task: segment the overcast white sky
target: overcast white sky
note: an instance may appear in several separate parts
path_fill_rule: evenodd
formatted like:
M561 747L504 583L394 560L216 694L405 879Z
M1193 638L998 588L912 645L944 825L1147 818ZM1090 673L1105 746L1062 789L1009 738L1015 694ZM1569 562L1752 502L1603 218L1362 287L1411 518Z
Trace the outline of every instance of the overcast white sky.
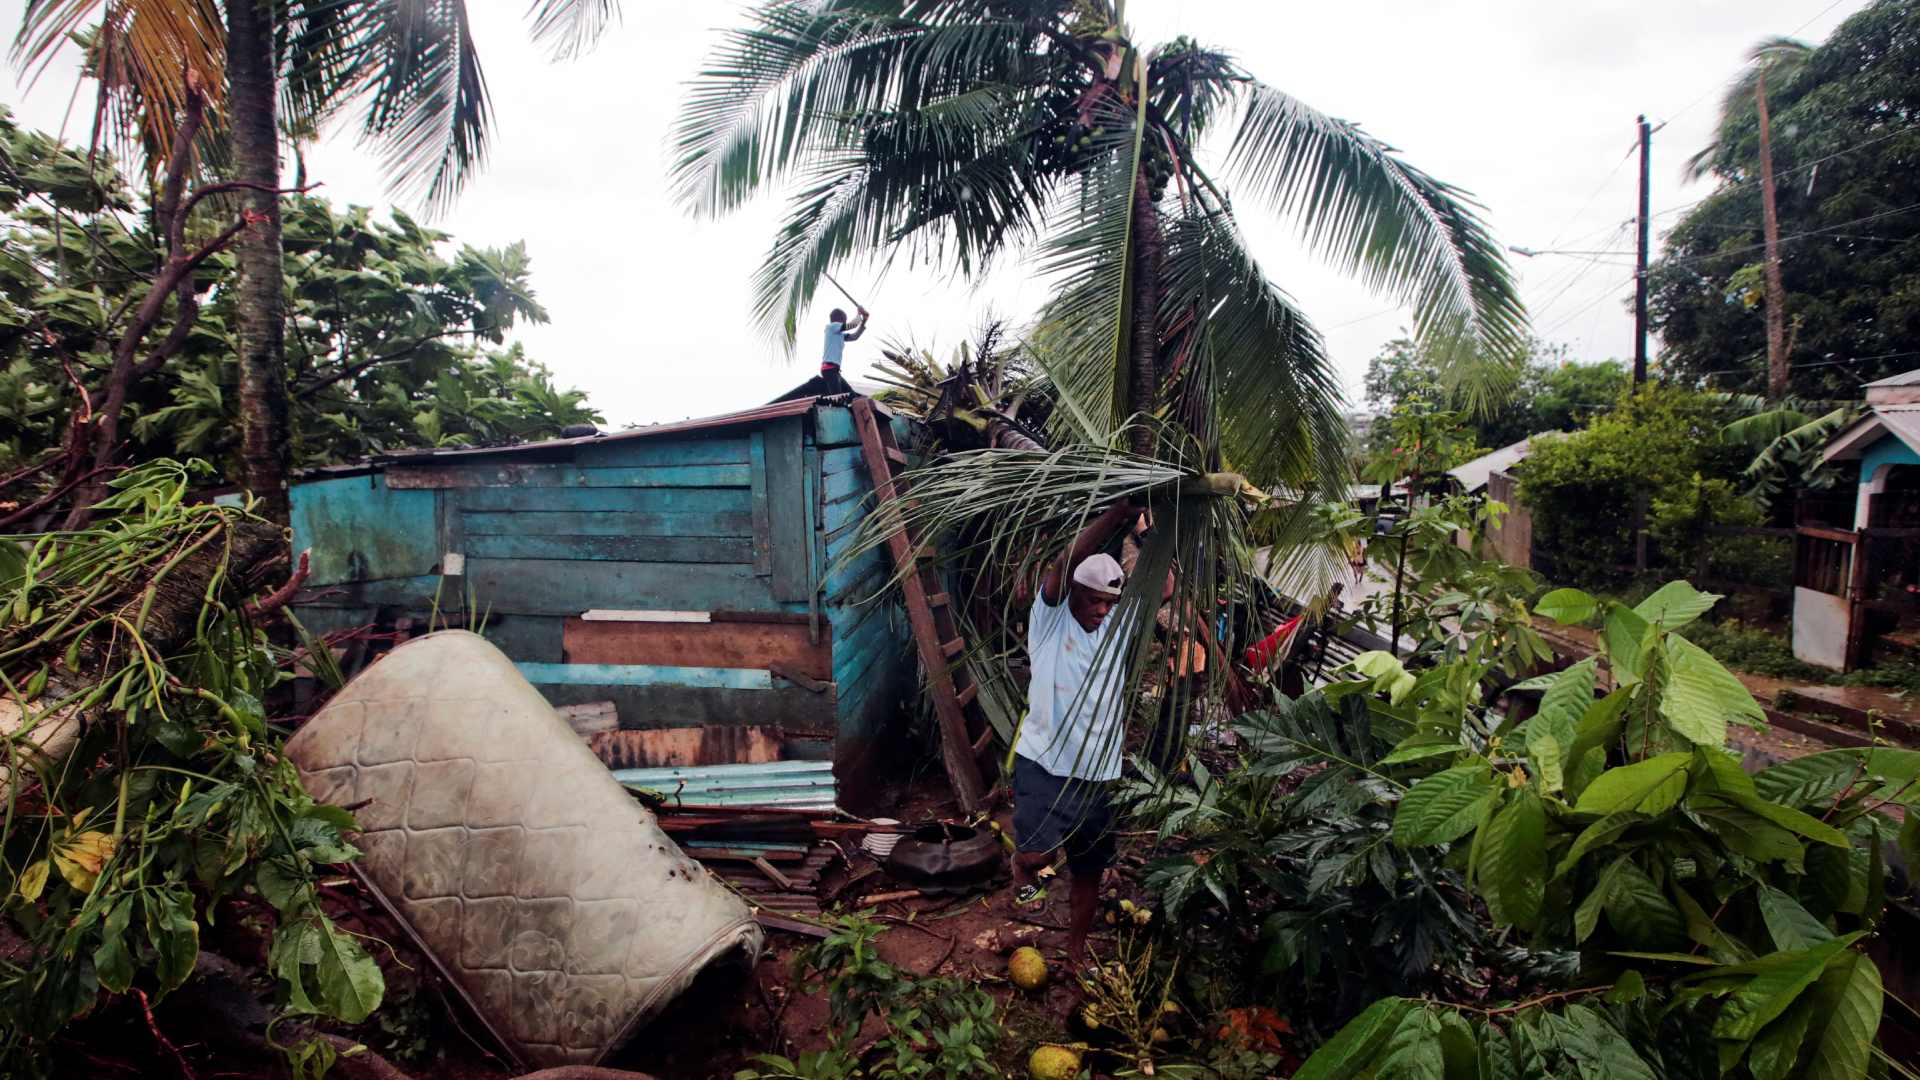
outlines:
M1629 158L1637 113L1667 125L1654 136L1652 184L1655 229L1705 190L1682 188L1678 166L1706 141L1720 90L1756 39L1786 33L1818 42L1865 0L1597 0L1551 5L1525 0L1352 0L1343 4L1276 3L1271 0L1131 0L1127 9L1139 42L1158 42L1182 33L1232 52L1255 75L1398 146L1412 164L1476 194L1502 244L1626 254L1514 258L1537 334L1587 360L1631 356L1631 258L1636 170ZM497 115L492 163L437 225L476 247L525 240L533 259L535 289L554 319L518 335L563 384L584 388L612 423L657 422L754 406L812 374L829 295L810 318L797 355L788 359L750 327L749 278L771 239L780 207L770 199L722 221L694 221L667 196L667 135L684 87L741 4L625 2L624 19L587 58L555 65L526 41L524 0L467 0ZM981 286L897 266L883 281L857 266L837 275L876 313L876 332L849 347L848 370L858 375L885 338L909 339L943 356L989 313L1030 315L1042 293L1019 265ZM1239 208L1258 257L1323 330L1353 400L1369 357L1406 323L1402 311L1301 254L1290 223L1265 217L1251 199ZM309 174L336 203L389 204L376 161L346 133L309 154ZM64 121L75 78L67 65L26 91L10 67L0 79L0 95L27 125L86 138L88 108ZM23 0L0 0L0 26L17 27Z

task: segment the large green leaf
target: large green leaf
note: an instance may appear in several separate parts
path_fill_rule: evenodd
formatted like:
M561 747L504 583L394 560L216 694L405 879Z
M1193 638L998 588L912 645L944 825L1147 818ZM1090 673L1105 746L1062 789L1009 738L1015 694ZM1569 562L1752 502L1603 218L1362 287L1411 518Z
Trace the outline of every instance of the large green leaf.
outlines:
M1591 595L1581 590L1572 588L1560 588L1549 592L1534 603L1534 613L1554 620L1564 625L1575 625L1584 623L1591 619L1598 609L1598 601Z
M1501 790L1494 782L1491 768L1484 761L1456 766L1431 776L1414 785L1401 799L1393 822L1393 838L1399 845L1410 846L1443 843L1458 839L1472 831L1482 812Z
M1727 724L1732 719L1756 725L1764 724L1765 714L1746 687L1710 654L1682 637L1670 636L1666 639L1667 675L1660 702L1661 714L1671 728L1697 745L1717 747L1725 744Z
M1585 855L1597 847L1612 843L1632 827L1650 820L1648 815L1630 810L1610 814L1591 824L1578 835L1566 854L1554 871L1554 879L1563 876L1575 867Z
M1672 631L1693 621L1710 609L1722 596L1701 592L1684 580L1676 580L1666 584L1635 606L1633 612L1648 622Z
M1817 995L1804 995L1784 1014L1768 1025L1752 1043L1748 1055L1748 1066L1755 1080L1785 1080L1793 1068L1814 1014Z
M351 1024L361 1022L377 1008L384 994L384 976L356 938L340 930L327 918L315 911L283 924L276 933L269 954L269 966L287 991L290 1014L324 1014Z
M1476 841L1476 879L1496 924L1532 928L1540 915L1546 882L1547 854L1545 843L1546 812L1537 794L1522 788L1508 805L1496 813Z
M1539 712L1526 723L1526 746L1543 790L1550 793L1562 791L1565 781L1564 770L1570 759L1577 737L1579 723L1593 705L1593 690L1597 675L1597 658L1590 658L1561 672L1545 691Z
M1804 1080L1850 1080L1866 1075L1871 1050L1879 1028L1884 1002L1881 976L1872 960L1863 954L1850 953L1834 963L1821 978L1815 992L1817 1036L1809 1035L1809 1057Z
M1441 1021L1432 1009L1420 1008L1407 1014L1389 1038L1385 1049L1375 1069L1378 1076L1402 1078L1406 1080L1446 1080L1445 1057L1441 1039Z
M1790 895L1761 882L1756 898L1765 923L1777 949L1784 951L1804 949L1832 940L1834 934Z
M1904 791L1908 802L1920 804L1920 751L1883 747L1838 749L1808 755L1769 766L1755 776L1756 791L1763 797L1784 805L1802 807L1812 803L1825 803L1849 788L1881 798L1894 798Z
M1652 632L1652 625L1632 610L1624 607L1615 607L1608 614L1602 636L1615 677L1621 683L1636 681L1641 677L1645 666L1643 657Z
M1658 949L1680 944L1685 935L1687 925L1681 913L1653 879L1630 857L1622 857L1605 877L1603 906L1610 924L1627 942L1649 949Z
M1656 1080L1656 1074L1640 1057L1631 1044L1598 1012L1584 1005L1573 1004L1562 1015L1549 1017L1562 1048L1572 1060L1582 1080Z
M1658 816L1676 805L1687 789L1687 768L1693 756L1682 751L1658 755L1630 765L1607 770L1589 784L1576 804L1577 812L1606 815L1633 809L1651 816Z
M1350 1080L1363 1074L1376 1075L1378 1071L1370 1068L1385 1048L1389 1034L1395 1032L1411 1012L1425 1008L1421 1002L1397 997L1387 997L1376 1001L1343 1027L1335 1036L1317 1050L1294 1074L1293 1080Z
M1744 1041L1753 1039L1767 1025L1783 1013L1861 934L1855 933L1804 949L1776 953L1751 963L1708 973L1702 977L1715 982L1746 973L1752 975L1730 995L1714 1025L1715 1038Z

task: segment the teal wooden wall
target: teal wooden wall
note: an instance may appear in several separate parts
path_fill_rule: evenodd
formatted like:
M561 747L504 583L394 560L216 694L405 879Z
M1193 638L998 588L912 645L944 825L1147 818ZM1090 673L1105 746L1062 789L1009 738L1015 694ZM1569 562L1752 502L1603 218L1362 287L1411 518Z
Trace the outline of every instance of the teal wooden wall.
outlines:
M555 704L613 699L624 727L773 723L833 736L835 757L853 774L865 772L916 681L907 622L899 603L868 600L887 579L887 556L875 550L850 565L835 565L868 508L871 486L847 409L821 406L812 413L719 429L391 465L375 474L304 481L293 488L295 547L313 547L313 576L297 610L319 632L406 614L424 623L431 608L486 620L485 632ZM626 663L659 644L634 643L612 663L580 662L580 642L582 613L597 609L718 613L743 627L735 649L718 626L706 629L716 652L706 663ZM780 677L751 651L766 633L818 639L831 664L826 689Z

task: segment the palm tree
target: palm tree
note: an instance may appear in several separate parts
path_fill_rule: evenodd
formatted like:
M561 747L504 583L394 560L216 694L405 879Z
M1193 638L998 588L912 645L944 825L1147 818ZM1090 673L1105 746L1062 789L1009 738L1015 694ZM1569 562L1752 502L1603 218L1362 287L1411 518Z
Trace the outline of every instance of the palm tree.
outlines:
M1813 49L1801 41L1773 36L1752 47L1746 64L1724 94L1715 140L1687 161L1685 173L1688 180L1698 180L1713 172L1734 173L1745 172L1744 135L1750 131L1757 133L1757 155L1761 188L1768 367L1768 399L1779 403L1789 392L1790 373L1786 321L1786 300L1779 255L1779 229L1772 156L1768 90L1769 79L1777 89L1791 82L1805 67Z
M242 185L243 210L253 221L237 246L236 326L245 487L263 499L262 513L276 521L287 521L287 474L292 455L282 341L286 315L279 205L281 112L292 130L314 130L346 112L359 112L362 138L382 156L397 193L420 198L433 210L444 210L486 159L492 112L463 0L29 0L14 47L14 60L28 70L41 71L70 37L97 17L87 70L100 81L96 131L154 168L168 159L174 120L191 85L201 87L226 122L209 126L201 160L219 162ZM533 35L561 58L588 47L617 17L617 0L536 0L529 12Z
M1056 288L1024 346L1052 382L1049 449L972 450L911 472L913 497L897 507L917 536L940 536L958 611L1002 611L965 635L980 699L1004 738L1017 720L1021 690L995 656L1014 645L995 635L1018 622L1019 586L1099 508L1123 499L1152 502L1154 527L1142 537L1110 656L1139 681L1153 643L1163 584L1177 565L1166 649L1182 657L1203 641L1221 600L1248 598L1252 546L1240 497L1265 498L1229 468L1265 487L1343 491L1349 467L1336 378L1319 333L1248 252L1225 182L1298 223L1304 241L1336 266L1412 307L1417 335L1443 357L1470 355L1516 367L1526 353L1525 316L1499 249L1464 193L1406 164L1382 142L1255 79L1225 54L1182 38L1154 48L1135 43L1117 4L1101 0L776 0L753 9L719 46L686 98L674 134L677 197L699 215L724 215L768 188L792 191L786 218L755 278L755 313L764 330L790 348L820 279L841 259L896 259L977 275L1008 254L1030 253ZM884 544L891 516L872 514L842 560ZM1264 518L1279 536L1301 535L1305 503ZM1201 152L1210 133L1233 130L1217 164ZM1226 668L1216 653L1206 675L1215 693ZM1184 716L1184 679L1167 714Z
M1464 193L1406 164L1384 143L1253 78L1223 53L1182 38L1153 49L1134 43L1116 4L1100 0L830 0L766 3L726 37L692 87L675 130L677 197L700 215L723 215L766 188L792 188L788 215L755 279L759 321L789 347L822 273L847 257L902 258L975 275L1009 252L1028 251L1059 286L1036 340L1061 391L1084 415L1127 428L1127 444L1141 457L1156 453L1156 427L1174 444L1192 440L1262 481L1304 469L1342 470L1344 439L1334 375L1319 334L1247 252L1223 179L1297 223L1308 246L1383 293L1411 304L1418 335L1429 345L1512 361L1525 354L1525 315L1500 252ZM1204 138L1231 123L1235 131L1217 175L1200 152Z

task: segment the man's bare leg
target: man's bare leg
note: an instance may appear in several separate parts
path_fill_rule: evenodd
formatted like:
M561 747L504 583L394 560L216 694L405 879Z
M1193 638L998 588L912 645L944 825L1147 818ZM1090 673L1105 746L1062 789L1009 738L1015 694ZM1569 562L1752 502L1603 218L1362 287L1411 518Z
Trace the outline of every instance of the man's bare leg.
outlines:
M1075 965L1081 965L1086 959L1086 942L1097 908L1102 874L1097 872L1090 874L1072 874L1070 887L1069 932L1067 950L1069 961Z

